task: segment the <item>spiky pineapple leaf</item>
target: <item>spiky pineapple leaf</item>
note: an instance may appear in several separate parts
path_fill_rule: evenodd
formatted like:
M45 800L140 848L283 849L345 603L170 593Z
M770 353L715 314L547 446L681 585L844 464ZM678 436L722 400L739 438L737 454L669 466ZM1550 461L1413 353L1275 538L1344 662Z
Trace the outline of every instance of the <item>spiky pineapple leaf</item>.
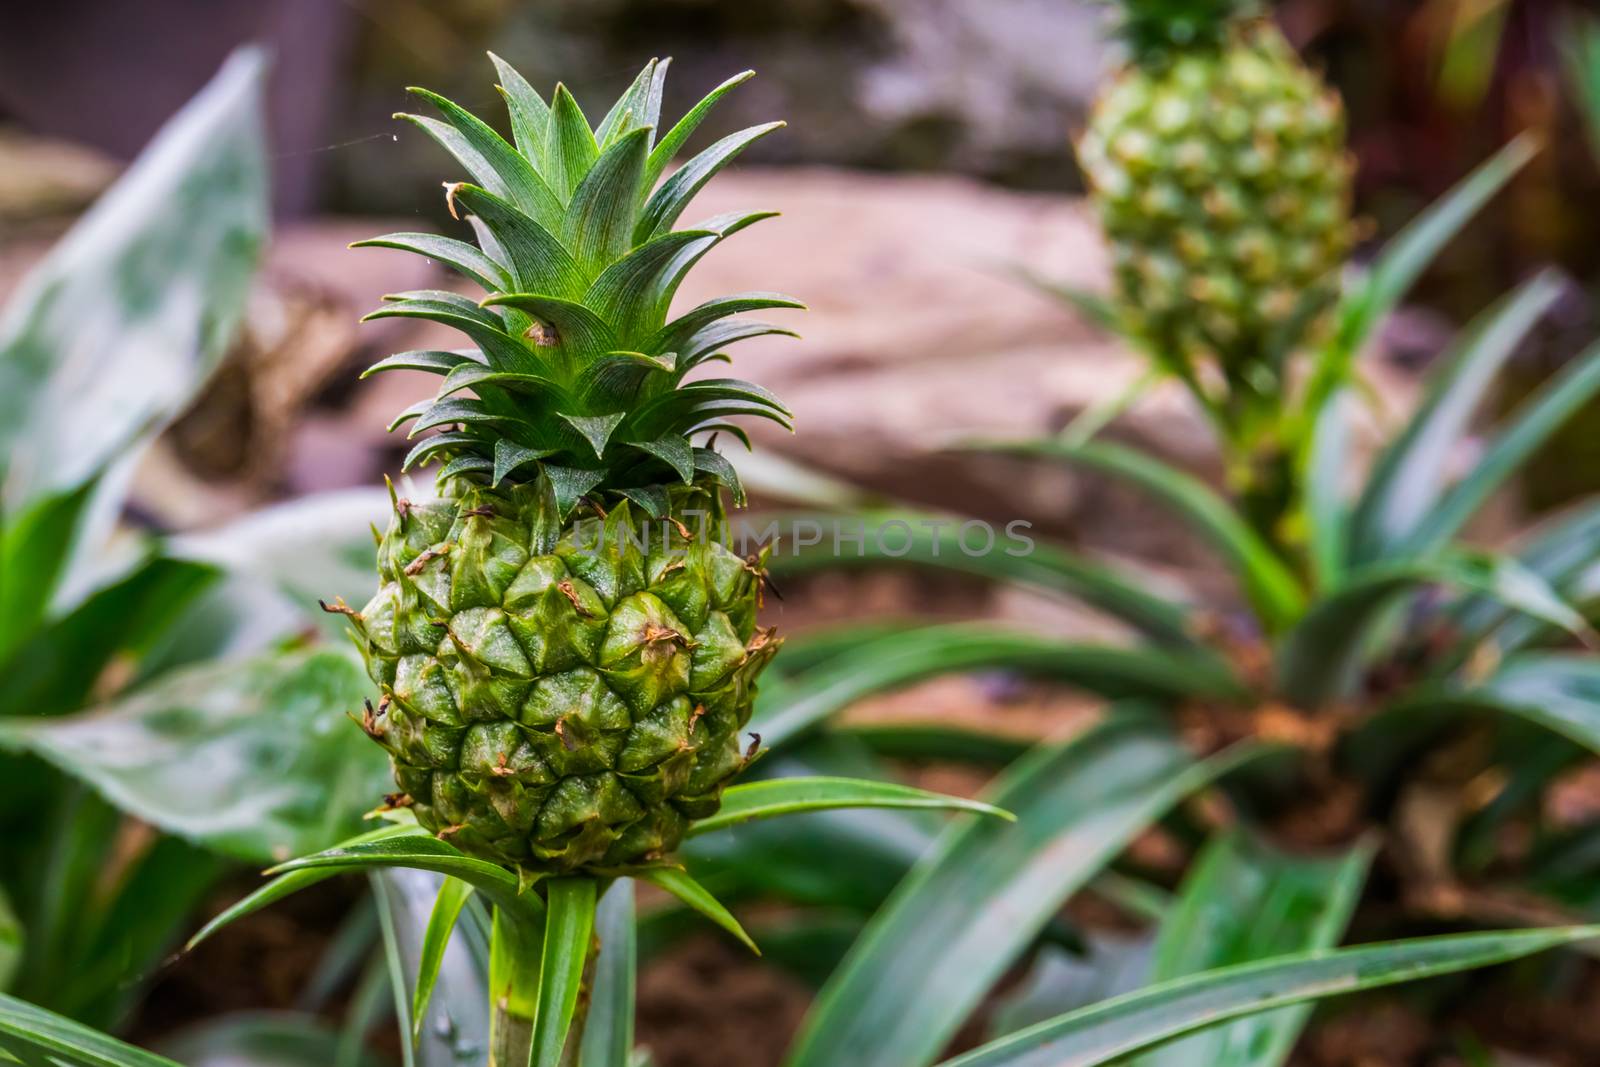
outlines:
M543 156L546 172L551 178L552 188L563 204L567 203L599 156L599 148L589 124L576 100L566 86L558 84L552 98L551 115Z
M480 358L476 352L436 350L410 350L392 354L371 365L360 374L362 378L390 370L421 370L445 375L462 363L475 362Z
M1319 352L1307 393L1307 409L1316 412L1333 392L1348 382L1350 365L1377 325L1394 309L1433 260L1483 206L1511 181L1539 150L1538 137L1526 133L1513 140L1412 221L1387 243L1371 270L1348 290L1336 313L1334 336Z
M629 131L604 151L576 188L568 205L564 229L569 243L590 276L595 276L634 246L633 231L639 210L635 194L643 177L649 129L641 127Z
M720 100L735 88L756 75L754 71L747 70L728 79L715 88L690 109L658 142L653 149L648 161L643 186L648 189L653 188L657 180L690 137ZM654 125L653 119L649 124Z
M1507 425L1494 436L1470 472L1450 488L1403 548L1415 554L1435 548L1454 536L1512 474L1600 392L1600 343L1585 349L1516 409Z
M578 261L556 234L509 202L487 190L467 183L452 186L452 199L482 221L495 236L504 252L511 277L507 283L489 288L491 292L526 290L552 297L574 299L583 291L584 275Z
M499 87L506 100L516 148L538 168L543 169L542 156L550 122L550 107L544 100L513 67L491 51L488 55L496 69L500 82Z
M294 894L335 876L340 872L334 868L311 868L278 875L211 919L186 941L185 950L191 950L227 926ZM347 847L397 837L424 837L429 835L413 819L399 824L386 825L346 839L336 847Z
M640 243L671 229L685 208L711 178L756 141L785 126L784 122L779 121L752 127L724 137L694 157L680 168L650 196L643 209L633 234L633 243Z
M1548 653L1521 653L1507 658L1486 677L1475 681L1454 680L1425 683L1398 695L1387 708L1387 716L1449 715L1469 712L1516 715L1563 736L1592 751L1600 754L1600 661L1584 654L1552 652Z
M449 126L465 143L474 155L464 158L455 152L453 143L443 143L484 187L504 197L534 219L548 226L560 217L556 194L537 170L497 133L478 118L437 93L418 87L408 87L408 91L431 103ZM416 116L400 114L395 117L416 121ZM438 136L432 128L425 126L433 135Z
M634 877L669 893L732 935L754 953L760 956L760 950L731 913L703 886L680 867L652 867L637 872Z
M1498 372L1559 296L1563 285L1548 271L1527 282L1472 322L1447 364L1435 378L1422 405L1400 436L1382 452L1365 486L1351 521L1349 555L1354 566L1388 557L1412 541L1433 510L1446 482L1446 470L1473 415L1477 412Z
M656 119L647 117L648 103L652 87L656 82L656 72L661 60L653 58L641 70L629 87L615 102L595 129L595 137L602 154L616 141L633 130L643 127L652 136Z
M986 799L1017 814L1017 823L971 820L954 825L879 910L819 996L791 1049L789 1067L890 1062L910 1067L930 1064L1003 972L1030 943L1065 900L1171 806L1262 751L1252 747L1236 748L1196 763L1158 716L1124 706L1113 711L1107 720L1062 743L1042 745L1005 772L986 793Z
M865 696L943 674L1009 668L1060 679L1107 697L1190 698L1204 693L1221 700L1246 699L1248 691L1224 666L1208 656L1149 648L1128 648L1005 631L973 624L949 624L892 632L829 660L797 676L767 683L761 692L750 724L770 746L781 746L821 726L827 719Z
M1586 621L1542 580L1507 557L1463 552L1439 559L1378 564L1350 575L1341 589L1318 601L1282 640L1276 659L1278 683L1285 695L1302 708L1315 709L1349 692L1357 683L1374 622L1400 598L1430 585L1443 585L1485 594L1512 608L1581 635L1589 633Z
M714 815L691 824L691 835L730 828L752 820L763 819L809 811L864 808L939 809L984 814L1015 821L1010 813L985 802L950 796L889 782L820 776L779 778L733 785L724 791L721 809Z
M1187 876L1178 900L1160 926L1149 982L1159 983L1218 968L1298 952L1330 949L1338 943L1356 906L1375 849L1370 841L1325 857L1287 854L1239 830L1218 836L1200 854ZM1129 1067L1184 1067L1199 1063L1247 1067L1278 1067L1288 1056L1309 1015L1309 1005L1249 1016L1223 1026L1212 1027L1138 1057Z
M543 907L536 895L526 891L530 885L498 865L467 856L444 841L430 835L405 834L386 837L336 846L286 861L269 870L268 874L275 875L306 871L362 871L384 868L405 868L449 876L469 883L497 906L526 921L542 921Z
M428 233L396 232L351 243L350 248L377 247L410 251L445 264L488 291L504 290L512 285L512 280L501 266L476 246L450 238Z
M62 1016L9 996L0 993L0 1050L15 1056L23 1065L50 1064L65 1067L183 1067L173 1061L128 1044Z
M1117 477L1151 494L1171 509L1205 538L1230 566L1265 627L1270 631L1283 630L1305 609L1305 594L1296 576L1229 503L1202 481L1169 465L1126 447L1098 441L1076 447L1065 442L1047 440L1015 443L975 443L975 447L1018 454L1057 458Z
M1302 953L1181 978L1105 1001L1029 1028L945 1062L941 1067L1095 1067L1203 1027L1295 1004L1497 964L1600 937L1600 927L1561 927L1544 929L1448 935L1382 943L1326 952Z

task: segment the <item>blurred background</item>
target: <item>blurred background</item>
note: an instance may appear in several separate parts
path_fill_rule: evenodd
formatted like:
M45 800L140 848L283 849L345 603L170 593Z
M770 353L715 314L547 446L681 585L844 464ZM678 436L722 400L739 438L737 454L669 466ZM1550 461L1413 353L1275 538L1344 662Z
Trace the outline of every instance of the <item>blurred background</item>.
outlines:
M675 115L728 75L752 66L760 76L717 114L716 132L781 117L790 128L760 142L696 203L699 212L776 207L785 217L709 258L682 299L753 287L794 292L812 309L791 323L806 339L758 341L740 350L745 373L776 391L795 410L798 435L758 434L766 455L800 462L866 490L1006 521L1019 516L1090 553L1112 553L1213 586L1201 553L1149 507L1100 483L939 448L957 435L1046 433L1129 386L1142 364L1016 276L1019 270L1095 289L1106 285L1106 261L1070 148L1103 71L1117 60L1096 4L1071 0L277 0L61 0L7 5L0 45L0 300L238 43L264 41L275 55L268 96L276 223L242 336L205 392L165 435L135 475L135 512L154 530L209 527L265 502L381 481L405 450L383 430L392 415L433 389L433 380L396 373L358 385L357 371L390 350L434 347L430 325L356 322L385 292L450 285L442 271L403 253L345 247L375 232L450 226L439 183L456 176L432 142L389 116L410 106L403 87L423 84L497 120L487 49L505 57L542 90L562 78L592 115L654 54L674 57L665 111ZM1535 130L1545 151L1451 248L1367 358L1382 401L1372 433L1406 415L1417 380L1466 317L1540 265L1557 264L1571 281L1563 305L1517 359L1507 407L1596 334L1600 268L1600 70L1577 27L1600 5L1570 0L1288 0L1276 9L1285 31L1345 95L1359 167L1358 206L1373 246L1518 132ZM698 1063L693 1046L781 1049L808 998L804 990L705 938L645 974L640 1023L662 1066ZM259 916L163 974L134 1033L145 1037L219 1010L284 1006L317 944L304 932L331 929L346 902L332 890ZM860 613L1046 618L1062 633L1092 625L1054 602L1047 608L945 579L914 583L890 575L820 577L786 594L773 621L791 631ZM1576 420L1499 508L1506 525L1600 487L1600 410ZM1073 704L1062 693L980 678L942 681L879 701L859 714L894 715L898 705L976 715L1000 705L1015 727ZM1215 478L1208 433L1177 391L1154 390L1124 416L1116 432ZM1326 1057L1326 1063L1404 1063L1405 1019L1371 1029L1396 1058ZM685 971L722 1006L717 1018L686 1028Z

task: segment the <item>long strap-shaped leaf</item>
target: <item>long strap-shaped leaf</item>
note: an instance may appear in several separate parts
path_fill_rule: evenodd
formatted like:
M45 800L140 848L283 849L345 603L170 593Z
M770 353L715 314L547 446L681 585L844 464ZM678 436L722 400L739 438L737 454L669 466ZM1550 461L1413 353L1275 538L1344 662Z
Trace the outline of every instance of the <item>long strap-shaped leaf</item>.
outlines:
M63 1064L72 1067L182 1067L171 1060L127 1044L105 1034L26 1002L0 994L0 1050L11 1052L20 1057L34 1057L38 1063Z
M1203 692L1219 700L1237 699L1246 695L1241 684L1216 659L1204 654L1067 641L973 624L956 624L892 633L821 663L815 669L765 688L750 726L772 747L788 743L821 725L828 717L866 696L932 676L983 669L1014 669L1061 679L1107 697L1175 698Z
M1342 935L1358 899L1374 849L1361 844L1339 855L1316 857L1284 853L1242 831L1224 834L1207 847L1186 879L1180 898L1160 928L1150 982L1162 982L1217 968L1301 951L1333 948ZM1277 1067L1287 1058L1308 1016L1310 1008L1290 1007L1213 1027L1144 1055L1136 1067L1191 1067L1200 1063L1220 1067Z
M947 809L992 815L1012 820L1010 813L982 801L950 796L894 783L838 777L811 777L781 778L733 785L724 792L721 806L716 815L694 822L690 832L696 834L727 828L748 821L808 811L853 808Z
M589 1009L583 1033L579 1067L627 1067L633 1052L635 1020L635 987L638 953L633 880L622 878L612 883L598 902L595 921L595 933L599 948Z
M1100 442L1074 446L1060 440L982 446L1018 454L1059 458L1115 476L1146 491L1170 508L1216 549L1233 570L1240 585L1266 627L1276 632L1297 618L1304 606L1304 592L1292 571L1224 498L1198 479L1163 462L1126 447Z
M1383 451L1363 491L1352 520L1349 551L1353 565L1388 557L1397 546L1407 543L1429 515L1445 481L1446 469L1473 414L1478 410L1498 371L1560 294L1561 285L1554 273L1546 272L1530 281L1483 313L1472 324L1442 373L1437 376L1423 405L1401 435Z
M1489 595L1509 607L1577 633L1586 632L1585 620L1540 578L1508 558L1465 553L1439 559L1376 565L1350 577L1343 588L1318 603L1284 638L1277 657L1278 685L1286 697L1302 708L1314 709L1340 696L1355 684L1373 624L1400 596L1431 584L1442 584Z
M539 993L530 1067L559 1067L572 1024L588 958L595 915L597 884L593 878L554 878L547 886L547 916L539 981Z
M1446 494L1402 548L1411 554L1420 554L1438 546L1456 534L1503 482L1562 426L1600 392L1600 344L1593 345L1572 360L1562 371L1519 407L1510 425L1496 436L1472 470Z
M983 539L984 530L966 533L963 517L888 510L839 515L778 514L778 529L794 531L795 536L772 555L768 567L776 576L844 566L915 565L946 569L1074 597L1166 644L1193 645L1189 611L1186 606L1152 593L1110 567L1043 543L992 544ZM800 530L834 531L813 546L801 545Z
M1193 761L1160 717L1125 707L1114 710L1111 719L1064 743L1039 747L1004 774L987 799L1016 813L1018 822L972 821L952 827L933 852L908 875L872 921L819 996L790 1054L789 1067L918 1067L931 1062L1000 975L1028 945L1067 898L1171 806L1261 749L1236 748L1204 762Z
M1320 412L1323 402L1348 380L1350 363L1364 346L1373 329L1397 306L1424 270L1467 222L1527 164L1539 147L1536 137L1525 135L1514 140L1428 208L1387 243L1372 270L1351 291L1339 306L1334 337L1319 355L1307 393L1307 410Z
M1419 715L1477 711L1519 716L1564 736L1594 752L1600 753L1600 661L1593 656L1575 653L1527 653L1508 657L1491 676L1477 683L1432 683L1404 692L1386 710L1386 714L1414 718Z
M1501 963L1558 947L1600 937L1600 925L1429 937L1292 956L1213 971L1144 989L1039 1024L946 1062L942 1067L1093 1067L1203 1027L1279 1007Z

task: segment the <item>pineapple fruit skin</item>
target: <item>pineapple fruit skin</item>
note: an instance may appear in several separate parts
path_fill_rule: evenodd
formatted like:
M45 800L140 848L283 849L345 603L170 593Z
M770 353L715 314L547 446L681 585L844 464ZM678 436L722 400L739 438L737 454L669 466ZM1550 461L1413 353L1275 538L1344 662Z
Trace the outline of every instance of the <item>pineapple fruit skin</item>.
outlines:
M1338 293L1338 273L1353 243L1350 210L1353 164L1345 148L1345 120L1341 103L1268 22L1253 20L1230 26L1219 45L1163 55L1153 62L1130 64L1116 76L1097 102L1077 151L1113 255L1116 295L1128 326L1160 358L1189 366L1214 359L1228 376L1249 376L1280 361L1286 350L1315 335Z
M669 517L654 520L625 500L603 515L587 505L562 524L540 482L490 488L458 480L437 503L399 502L377 551L381 588L360 613L357 640L382 699L366 728L390 753L398 787L421 825L470 855L534 873L557 874L645 865L676 847L691 820L716 813L723 785L747 763L739 735L750 718L757 677L780 643L757 623L763 557L745 560L721 541L725 524L719 488L704 481L672 490Z

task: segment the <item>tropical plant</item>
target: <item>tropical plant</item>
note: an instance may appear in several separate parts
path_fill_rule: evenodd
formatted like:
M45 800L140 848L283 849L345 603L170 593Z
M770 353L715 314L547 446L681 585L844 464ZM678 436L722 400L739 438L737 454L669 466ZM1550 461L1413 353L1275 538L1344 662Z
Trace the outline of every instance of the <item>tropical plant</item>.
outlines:
M1154 497L1213 547L1238 582L1242 606L1220 608L1151 593L1131 572L1046 544L1024 555L966 552L959 517L885 509L826 519L870 531L841 554L826 544L773 555L774 577L848 564L949 569L1070 597L1119 623L1138 639L1129 645L1076 641L970 623L911 629L876 622L795 642L751 720L781 760L853 745L884 756L1009 766L984 797L1017 814L1017 823L948 832L869 919L820 993L793 1064L931 1063L1005 972L1037 945L1040 982L1073 934L1055 916L1084 887L1156 923L1153 962L1122 969L1123 980L1158 979L1336 944L1363 901L1398 903L1401 932L1443 924L1534 924L1590 915L1589 861L1564 847L1593 833L1551 820L1543 803L1564 771L1600 750L1597 661L1587 652L1600 553L1595 504L1586 501L1495 552L1464 543L1460 531L1527 458L1600 389L1600 346L1583 353L1517 409L1458 477L1452 468L1496 375L1562 290L1553 276L1535 277L1472 323L1433 377L1417 415L1382 449L1357 494L1346 492L1355 459L1346 426L1363 388L1356 355L1437 252L1532 155L1534 145L1516 141L1398 235L1367 270L1347 270L1327 323L1276 354L1283 370L1251 405L1235 405L1225 352L1162 349L1134 311L1126 278L1112 299L1075 291L1061 294L1150 356L1154 375L1180 380L1212 422L1232 478L1228 495L1144 452L1095 438L1116 409L1094 410L1056 439L978 445L1119 479ZM1004 668L1058 679L1145 712L1114 703L1095 733L1038 747L937 722L840 726L834 715L869 694L947 672ZM855 834L859 867L883 872L872 887L809 877L775 864L757 871L731 851L713 856L737 890L792 892L807 905L847 905L867 916L929 837ZM1221 1028L1160 1053L1173 1063L1280 1064L1306 1019L1292 1010ZM1137 835L1158 824L1192 845L1213 832L1174 898L1121 855ZM1048 987L1027 1010L996 1012L1000 1029L1084 1002L1085 979ZM1197 821L1179 802L1227 771L1220 784L1239 828ZM763 829L767 855L797 861L839 847L824 831L815 847L778 825ZM1381 844L1396 876L1366 888L1366 869ZM904 981L906 974L939 974L933 990ZM1165 180L1153 164L1128 179ZM1531 841L1526 852L1505 853L1506 840ZM1218 5L1165 4L1186 13ZM963 933L930 940L930 928Z
M193 398L223 357L241 319L268 224L267 155L261 117L262 58L249 50L233 57L207 88L169 122L129 170L23 282L0 318L0 439L0 659L8 678L0 711L0 988L89 1023L117 1027L133 1011L153 975L225 875L335 842L355 827L386 770L358 735L329 731L366 690L357 657L306 643L308 593L294 591L295 580L352 590L322 527L331 514L343 528L382 514L383 494L340 494L264 510L213 530L167 537L123 519L132 469L156 434ZM244 1032L218 1019L208 1046Z

